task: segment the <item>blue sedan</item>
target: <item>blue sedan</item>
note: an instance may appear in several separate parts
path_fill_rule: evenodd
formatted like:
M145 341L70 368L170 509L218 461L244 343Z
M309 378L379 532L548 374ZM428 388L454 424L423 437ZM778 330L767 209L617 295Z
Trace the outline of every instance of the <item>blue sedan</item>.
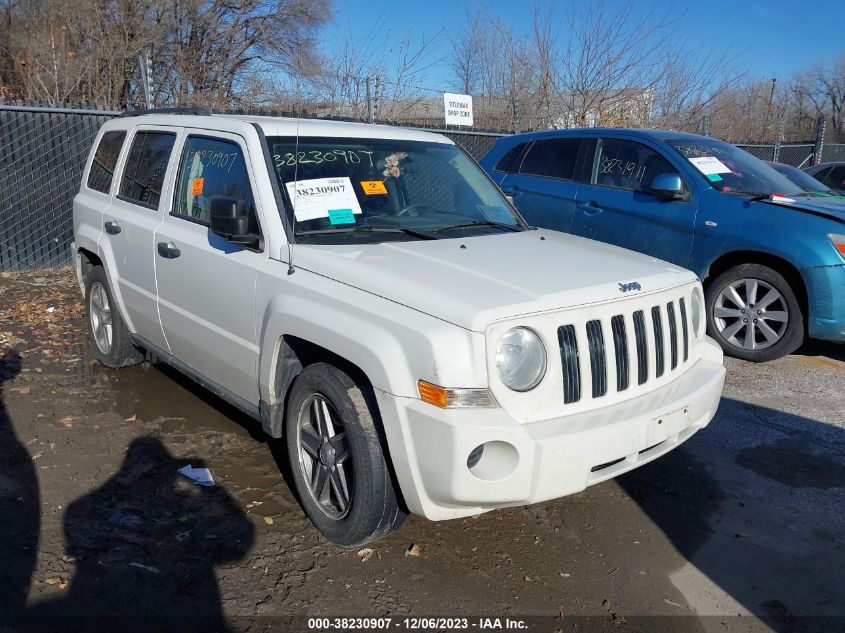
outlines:
M529 223L606 242L648 254L695 271L705 284L708 330L728 354L751 361L767 361L790 353L800 346L805 337L845 342L845 203L840 199L815 197L755 157L730 144L707 137L671 131L608 129L583 129L522 134L500 138L480 163L513 201Z

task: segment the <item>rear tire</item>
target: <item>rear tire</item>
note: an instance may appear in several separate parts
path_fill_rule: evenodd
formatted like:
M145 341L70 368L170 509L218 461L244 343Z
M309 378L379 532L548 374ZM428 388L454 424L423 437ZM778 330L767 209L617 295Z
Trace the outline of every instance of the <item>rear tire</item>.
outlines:
M128 330L113 299L103 266L96 266L89 271L84 279L85 291L85 315L93 354L100 362L109 367L117 368L140 364L144 359L143 354L132 344Z
M804 315L800 304L788 281L778 272L769 267L758 264L744 264L733 267L721 274L708 285L705 295L708 334L719 343L727 355L753 362L765 362L785 356L796 350L804 341Z
M374 402L365 395L369 392L337 367L323 363L317 363L307 366L296 380L291 390L285 424L286 441L291 470L299 500L307 515L322 534L340 546L351 548L375 541L402 524L406 516L400 505L375 422L377 415Z

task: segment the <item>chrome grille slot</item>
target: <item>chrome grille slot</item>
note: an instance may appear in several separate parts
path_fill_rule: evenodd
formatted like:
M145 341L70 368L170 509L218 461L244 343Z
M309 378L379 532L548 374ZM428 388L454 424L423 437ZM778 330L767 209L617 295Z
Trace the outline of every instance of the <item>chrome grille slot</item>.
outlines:
M560 348L561 359L563 367L564 401L566 404L579 401L581 389L580 382L580 366L575 327L571 325L558 327L558 336Z
M601 322L598 320L592 320L587 322L586 327L589 351L592 380L592 397L595 398L605 395L607 391L607 372L605 348Z
M683 346L683 361L686 362L689 356L689 347L688 328L686 310L685 299L680 297L679 301Z
M617 372L617 391L622 391L628 388L629 380L629 364L627 342L626 327L623 315L614 315L611 320L611 327L613 336L616 362Z
M644 312L640 310L633 313L633 318L638 361L638 384L641 385L647 381L648 373L648 354L646 340L646 330Z
M667 310L669 330L670 348L670 365L671 369L676 369L678 362L678 350L677 331L676 316L673 302L669 302L667 305Z
M660 306L654 306L651 311L654 336L655 350L655 365L656 369L655 374L658 378L662 376L664 372L664 346L663 327Z

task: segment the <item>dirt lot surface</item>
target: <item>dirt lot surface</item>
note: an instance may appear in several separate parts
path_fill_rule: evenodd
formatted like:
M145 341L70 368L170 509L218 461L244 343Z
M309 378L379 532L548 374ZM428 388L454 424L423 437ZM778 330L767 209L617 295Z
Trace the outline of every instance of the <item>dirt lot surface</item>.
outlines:
M110 371L88 357L79 292L70 271L41 271L0 277L0 606L0 616L21 616L16 622L52 622L56 631L77 623L82 631L102 629L102 616L176 616L151 630L263 629L285 615L404 615L546 616L538 629L587 630L607 624L611 630L845 630L845 490L845 346L815 344L785 359L762 366L730 360L723 402L712 424L679 449L637 471L561 500L439 524L413 517L402 528L368 550L346 551L324 540L307 521L286 482L284 448L262 436L257 424L165 367L148 365ZM186 464L209 467L218 485L199 488L175 472ZM640 616L688 616L643 620Z

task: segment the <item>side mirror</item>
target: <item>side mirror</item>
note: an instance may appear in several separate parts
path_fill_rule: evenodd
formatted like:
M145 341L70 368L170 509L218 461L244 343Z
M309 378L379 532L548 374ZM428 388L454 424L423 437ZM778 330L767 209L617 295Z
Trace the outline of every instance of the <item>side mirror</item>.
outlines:
M230 198L216 198L211 201L210 208L210 228L211 232L231 243L243 245L253 249L260 249L261 236L250 231L250 218L243 200L237 200Z
M684 186L680 175L669 173L663 173L656 176L653 180L650 187L650 193L656 197L663 200L683 200L685 197Z

